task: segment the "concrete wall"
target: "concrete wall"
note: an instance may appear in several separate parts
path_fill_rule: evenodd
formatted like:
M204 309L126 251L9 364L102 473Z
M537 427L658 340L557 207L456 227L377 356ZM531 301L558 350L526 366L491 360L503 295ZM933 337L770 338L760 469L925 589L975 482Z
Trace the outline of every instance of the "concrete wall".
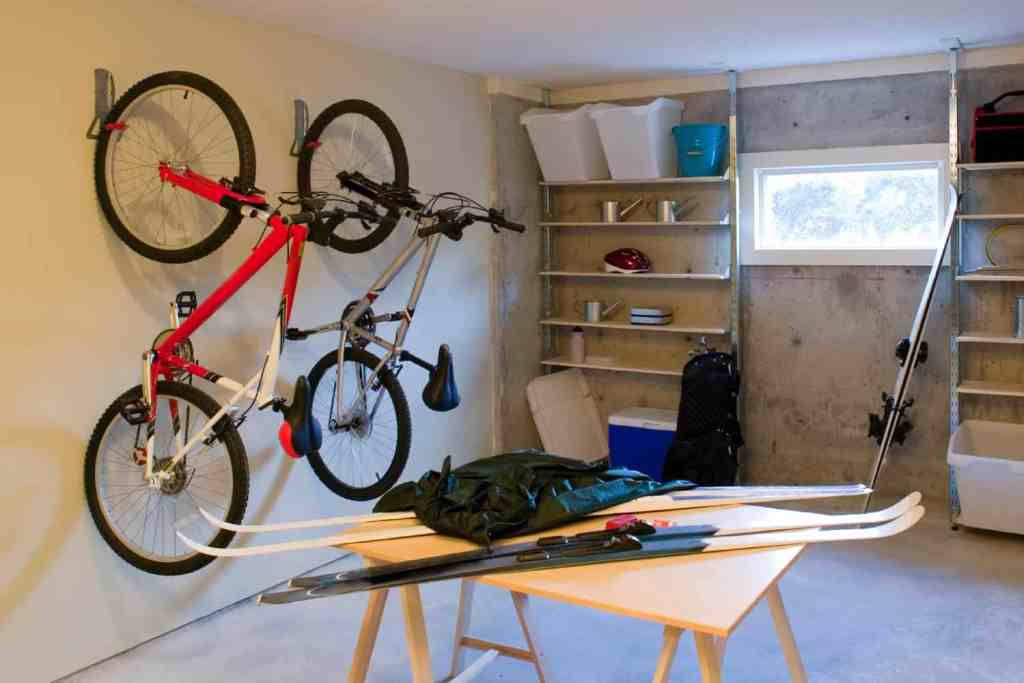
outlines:
M182 288L206 294L251 250L260 226L247 221L218 252L191 265L169 266L144 260L121 244L98 211L92 177L94 144L83 136L92 114L94 66L112 70L120 93L148 73L183 68L207 75L231 93L247 116L256 144L258 184L271 194L295 188L295 160L289 157L293 97L306 98L314 115L335 100L355 97L374 101L394 118L409 151L412 182L423 190L456 190L486 201L491 158L489 111L482 79L202 11L185 2L144 3L113 0L107 3L47 2L7 5L7 31L1 48L8 94L0 117L5 131L3 184L11 215L0 263L4 286L0 439L0 659L6 681L47 681L187 622L338 555L334 551L215 563L196 574L180 577L148 576L122 562L101 540L86 509L82 480L83 453L96 420L113 398L138 381L140 354L166 324L166 303ZM411 350L431 358L441 340L451 343L464 402L456 413L440 415L426 410L419 399L426 375L412 366L401 375L413 413L413 445L407 476L417 476L450 453L463 462L490 449L489 231L473 230L459 244L443 243L407 344ZM280 417L268 411L251 415L242 429L250 460L252 487L246 521L288 520L369 510L368 504L339 500L317 481L307 463L290 461L275 443ZM283 265L276 258L196 338L198 357L211 367L238 378L258 371L277 306ZM408 237L397 233L368 255L347 256L312 245L307 249L294 314L296 324L316 324L336 319L344 304L359 295ZM335 341L327 336L285 348L278 391L283 394ZM396 281L377 308L399 307L415 274L409 271ZM301 647L289 641L279 656L302 657ZM245 643L210 643L245 654ZM338 602L337 610L358 609L358 603Z
M799 483L865 480L875 456L875 443L866 437L869 412L880 410L882 390L891 392L897 367L892 354L896 341L908 333L927 275L927 267L746 267L742 276L745 429L744 478L751 482ZM739 96L742 153L839 147L937 143L948 141L948 74L935 73L742 89ZM912 394L918 399L911 416L917 427L905 446L894 448L880 487L884 492L922 489L927 495L944 496L947 476L944 458L948 439L948 383L951 285L947 270L937 290L936 305L926 334L932 359L916 374ZM675 408L678 400L678 381L591 371L588 375L604 414L628 405ZM962 75L966 111L1005 90L1024 86L1024 66L967 71ZM970 376L1024 381L1024 371L1014 350L984 349L965 359ZM969 314L982 328L1008 329L1009 303L1017 289L1005 286L964 295L982 312ZM727 93L720 91L676 96L686 103L685 120L727 122ZM977 399L965 403L964 415L1013 419L1021 416L1020 402ZM1024 207L1023 184L1009 179L984 191L984 206ZM677 306L692 305L714 318L718 307L698 287L673 288ZM521 365L501 370L518 376L532 372L525 357ZM674 341L684 353L694 340ZM622 288L607 286L601 295L612 296ZM965 113L962 129L967 137L970 119ZM614 333L608 333L606 343L615 345Z
M496 361L494 435L496 452L518 448L540 447L540 441L526 398L526 384L537 375L542 355L542 334L538 324L542 311L541 279L536 274L542 266L542 231L537 225L541 210L538 190L539 168L525 129L519 122L520 114L539 105L507 95L490 95L495 144L497 204L512 218L527 225L527 231L523 235L505 232L495 236L492 245L495 267L495 315Z

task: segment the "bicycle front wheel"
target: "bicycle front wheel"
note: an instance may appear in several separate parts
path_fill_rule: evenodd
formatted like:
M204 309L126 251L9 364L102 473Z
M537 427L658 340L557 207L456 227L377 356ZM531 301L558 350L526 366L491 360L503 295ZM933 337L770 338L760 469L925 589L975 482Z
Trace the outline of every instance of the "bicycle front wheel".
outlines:
M148 77L133 86L115 103L100 132L94 160L95 183L101 209L118 237L140 255L165 263L184 263L209 255L229 238L241 222L241 215L161 180L158 169L162 162L179 171L186 168L214 180L226 178L248 188L255 182L255 152L250 129L238 105L221 87L204 77L188 72L165 72Z
M326 192L348 196L354 201L367 200L341 187L337 176L341 171L358 172L378 183L408 188L409 170L406 149L396 126L383 110L364 100L345 100L333 104L318 115L308 130L298 162L298 187L301 194L307 196L314 192ZM352 219L340 222L329 239L332 247L346 253L361 253L374 248L386 239L396 224L398 212L378 207L378 214L389 219L373 223ZM351 208L350 204L340 208Z
M371 381L372 372L380 365L380 359L361 348L345 347L341 376L344 407L340 412L335 410L338 375L336 351L330 352L320 359L309 374L314 415L323 428L323 443L318 452L310 453L307 457L317 477L335 494L353 500L370 500L381 496L397 482L408 460L411 438L411 420L407 401L397 377L386 367Z
M196 553L179 541L178 531L207 546L226 547L235 533L213 528L201 515L199 507L229 523L241 524L248 501L249 471L244 447L235 427L227 422L215 438L201 441L176 464L171 466L172 457L220 408L213 398L193 386L173 381L160 381L157 385L158 396L153 469L171 473L154 489L145 478L145 445L147 425L132 425L123 418L120 409L124 402L135 402L142 397L141 385L127 391L106 409L94 430L86 451L84 484L89 510L102 537L119 556L139 569L152 574L177 575L197 571L215 558Z

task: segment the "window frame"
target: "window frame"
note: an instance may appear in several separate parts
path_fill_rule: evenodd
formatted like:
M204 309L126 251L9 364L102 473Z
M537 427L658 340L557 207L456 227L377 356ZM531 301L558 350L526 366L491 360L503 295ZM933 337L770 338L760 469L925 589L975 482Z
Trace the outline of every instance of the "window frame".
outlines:
M948 198L948 143L915 145L820 149L743 154L739 156L741 187L740 261L743 265L868 266L919 266L932 264L940 236L936 236L936 244L926 247L907 249L756 249L755 234L760 206L761 183L765 172L778 170L797 171L818 168L825 172L851 166L877 166L879 170L894 169L911 165L934 164L938 172L938 190L937 199L939 231L941 227Z

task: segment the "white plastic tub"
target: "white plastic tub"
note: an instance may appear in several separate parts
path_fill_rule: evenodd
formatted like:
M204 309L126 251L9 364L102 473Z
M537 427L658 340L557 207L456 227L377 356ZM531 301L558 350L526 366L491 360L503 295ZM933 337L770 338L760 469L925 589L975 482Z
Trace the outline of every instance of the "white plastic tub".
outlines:
M531 109L521 114L520 123L525 125L544 177L548 181L577 181L609 178L609 169L594 120L589 116L591 112L616 107L610 104L598 103L583 106L574 110Z
M1024 425L1008 423L969 420L963 422L951 438L947 457L951 470L951 488L959 502L959 512L956 521L966 526L1015 533L1024 534Z
M678 163L672 128L680 124L684 107L682 102L665 98L659 98L646 105L593 110L589 114L596 122L599 135L613 179L640 179L678 176Z

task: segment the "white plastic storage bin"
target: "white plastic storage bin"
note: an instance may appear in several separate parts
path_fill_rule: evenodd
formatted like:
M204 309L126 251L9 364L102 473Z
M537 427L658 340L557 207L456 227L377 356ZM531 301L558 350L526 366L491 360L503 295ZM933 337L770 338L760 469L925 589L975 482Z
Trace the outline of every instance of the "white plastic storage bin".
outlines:
M621 410L609 416L608 436L610 464L614 467L626 468L642 472L661 482L666 453L674 437L677 424L677 411L638 407L634 407Z
M595 121L613 179L640 179L664 177L674 177L678 175L678 162L672 128L680 124L684 107L682 102L665 98L659 98L646 105L592 110L589 114Z
M959 512L955 522L966 526L1020 534L1024 534L1024 425L972 420L963 422L951 438L947 458L951 468L952 488L959 502Z
M520 123L525 125L544 177L548 181L577 181L609 178L609 169L594 120L589 116L591 112L616 107L616 105L598 103L583 106L574 110L531 109L521 114Z

